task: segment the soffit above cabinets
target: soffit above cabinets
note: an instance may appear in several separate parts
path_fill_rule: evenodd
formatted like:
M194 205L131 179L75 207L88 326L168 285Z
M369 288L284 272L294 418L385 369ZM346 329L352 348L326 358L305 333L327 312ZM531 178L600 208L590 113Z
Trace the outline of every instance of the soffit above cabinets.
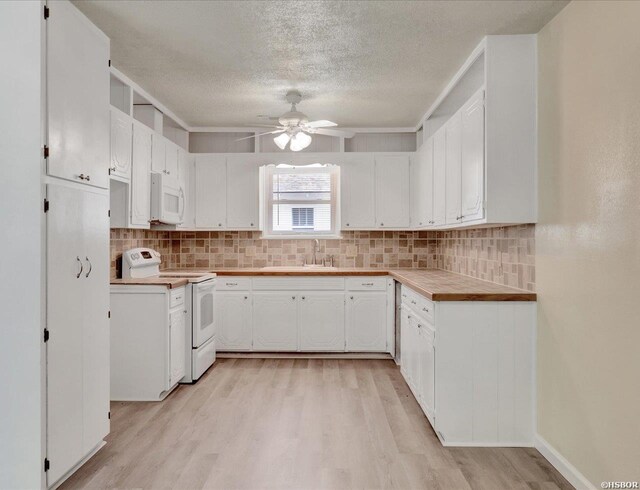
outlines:
M345 127L412 127L416 124L484 35L535 33L566 5L566 1L512 1L492 0L457 2L374 2L240 1L200 2L98 1L74 3L111 38L111 54L114 65L193 127L238 126L259 122L257 114L278 115L282 113L284 95L291 88L299 89L304 97L300 108L311 117L321 116Z

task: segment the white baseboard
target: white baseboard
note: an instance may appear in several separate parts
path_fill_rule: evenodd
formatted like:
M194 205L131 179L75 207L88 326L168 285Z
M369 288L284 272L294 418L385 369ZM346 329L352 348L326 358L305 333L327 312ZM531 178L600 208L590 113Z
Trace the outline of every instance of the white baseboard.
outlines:
M569 482L572 485L579 490L595 490L596 488L588 479L540 435L536 433L534 446Z

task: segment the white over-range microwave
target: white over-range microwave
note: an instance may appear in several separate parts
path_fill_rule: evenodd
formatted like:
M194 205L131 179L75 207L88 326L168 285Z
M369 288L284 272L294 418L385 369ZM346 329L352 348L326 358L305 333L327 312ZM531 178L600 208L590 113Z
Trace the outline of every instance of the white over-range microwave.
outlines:
M165 174L161 174L151 173L151 221L166 224L180 224L184 221L185 203L185 194L183 189L178 180Z

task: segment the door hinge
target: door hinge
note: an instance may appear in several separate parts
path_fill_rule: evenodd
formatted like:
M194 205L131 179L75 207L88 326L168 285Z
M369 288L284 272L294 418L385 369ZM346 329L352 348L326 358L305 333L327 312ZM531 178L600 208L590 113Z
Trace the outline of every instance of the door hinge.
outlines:
M50 15L50 11L49 7L45 5L44 8L44 19L48 19Z
M47 159L49 156L49 147L46 145L44 145L43 150L43 154L45 159Z
M47 472L50 468L50 462L47 457L46 459L45 457L44 462L44 471Z
M44 212L46 213L48 212L50 208L50 204L48 199L45 198L43 202L43 204Z
M50 335L49 330L45 328L43 338L44 338L44 342L48 342Z

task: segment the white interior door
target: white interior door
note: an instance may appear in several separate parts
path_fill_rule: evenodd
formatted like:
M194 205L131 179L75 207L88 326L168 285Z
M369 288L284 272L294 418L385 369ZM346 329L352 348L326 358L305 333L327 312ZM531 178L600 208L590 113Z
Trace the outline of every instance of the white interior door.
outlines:
M253 294L253 351L296 351L298 347L297 304L298 292L262 292Z
M461 205L461 113L457 112L447 123L445 127L446 143L446 149L445 153L446 163L446 224L455 224L460 223Z
M386 352L387 342L386 322L387 314L387 292L348 292L346 302L346 351L375 352Z
M484 193L484 91L480 91L471 98L462 108L461 175L461 206L462 221L470 221L482 219L484 214L484 207L483 203Z
M110 153L110 163L111 174L126 178L130 178L131 172L132 148L132 121L131 117L114 108L110 109L111 130Z
M432 138L433 142L433 215L434 226L445 224L446 220L446 142L445 127L438 130Z
M243 156L229 156L227 160L226 172L227 184L227 227L231 229L257 229L259 217L259 174L258 167L251 157Z
M304 292L300 294L299 304L298 319L300 338L300 351L345 351L345 337L344 292Z
M133 131L132 166L131 189L131 224L139 226L149 226L150 214L150 178L152 151L152 131L141 123L134 122Z
M109 277L110 273L109 230L109 195L86 190L83 197L82 218L84 249L81 258L84 262L84 270L79 281L83 288L82 362L83 382L83 447L86 454L97 445L109 433L110 387L110 355L109 344L110 338L108 314L110 307Z
M47 171L49 175L104 188L108 188L109 176L109 141L110 123L109 110L110 104L109 39L92 24L84 16L71 2L49 2L50 16L46 22L47 80L47 104L49 157L47 161Z
M376 225L381 228L406 228L410 226L410 161L408 155L379 155L375 157L376 163L375 169L376 177Z
M227 292L215 291L218 299L215 311L216 334L218 350L222 351L247 350L251 350L252 346L252 324L251 320L252 316L251 300L248 292Z
M223 156L216 156L209 155L205 156L197 156L195 165L196 175L196 185L195 222L197 228L210 228L214 229L218 228L222 229L226 227L226 195L227 189L226 180L226 158Z
M83 356L84 289L87 284L84 275L84 245L83 222L84 191L59 185L47 185L47 191L50 207L46 215L47 224L47 325L50 335L47 345L47 456L50 461L50 469L47 473L47 481L50 486L79 461L84 456L83 437Z
M368 155L351 157L340 167L341 179L341 191L340 196L342 212L342 229L370 229L375 228L376 221L375 216L375 163L372 156Z

